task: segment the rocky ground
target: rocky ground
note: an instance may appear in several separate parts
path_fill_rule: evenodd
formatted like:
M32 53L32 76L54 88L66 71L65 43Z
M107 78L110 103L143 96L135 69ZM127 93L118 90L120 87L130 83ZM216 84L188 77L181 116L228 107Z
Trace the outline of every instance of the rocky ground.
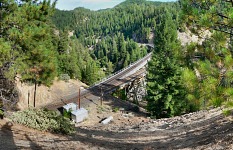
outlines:
M102 106L95 104L89 106L89 118L82 123L76 125L77 132L71 136L66 136L37 131L17 124L11 124L9 119L0 120L0 149L61 149L70 149L93 150L98 149L102 150L119 149L131 150L173 149L196 150L196 149L223 150L229 150L233 149L233 120L232 116L226 117L221 114L222 110L219 108L197 112L167 119L151 119L142 113L137 113L130 111L121 111L111 106L105 101L104 105ZM106 125L100 123L101 120L109 116L113 116L113 121ZM113 112L114 110L118 112Z
M183 115L172 118L162 119L150 119L144 116L131 112L119 112L112 114L106 109L108 116L112 115L114 119L111 123L107 125L103 125L99 123L94 121L96 119L93 118L83 123L78 126L76 135L73 138L78 139L84 142L91 143L109 149L178 149L211 149L222 149L224 150L229 149L229 150L233 149L233 127L232 116L228 117L223 116L220 108L208 110Z

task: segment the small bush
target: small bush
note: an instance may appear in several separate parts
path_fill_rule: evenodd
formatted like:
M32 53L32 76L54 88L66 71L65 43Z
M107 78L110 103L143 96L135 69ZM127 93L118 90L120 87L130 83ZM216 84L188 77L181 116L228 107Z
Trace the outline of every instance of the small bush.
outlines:
M97 109L97 113L103 113L105 110L103 106L98 106Z
M223 114L226 116L229 116L233 113L229 110L223 110Z
M0 109L0 119L3 119L4 113L4 111Z
M67 82L70 80L70 76L67 74L61 74L59 78L59 79L64 81Z
M4 115L4 112L1 108L0 111L0 115Z
M118 106L117 108L116 106L114 109L113 107L113 112L118 112L119 110Z
M211 101L213 106L216 107L220 107L222 105L223 101L222 99L216 98Z
M70 119L71 117L71 110L68 111L64 110L63 115L64 117Z
M62 116L56 112L54 111L50 111L42 109L38 109L30 108L29 109L22 111L17 112L12 115L11 117L12 121L17 123L22 124L29 127L43 131L47 131L52 132L66 134L70 134L74 133L75 129L73 124L71 124L70 120Z

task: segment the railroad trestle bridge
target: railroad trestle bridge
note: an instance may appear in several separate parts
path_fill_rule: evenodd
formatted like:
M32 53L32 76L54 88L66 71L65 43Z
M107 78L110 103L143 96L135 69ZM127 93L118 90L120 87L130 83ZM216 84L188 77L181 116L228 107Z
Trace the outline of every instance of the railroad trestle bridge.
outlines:
M145 66L146 66L151 57L152 53L152 51L145 56L144 57L125 68L124 68L102 80L96 83L92 86L87 89L81 90L80 94L80 96L78 92L73 94L64 96L62 99L62 101L58 101L54 103L43 106L44 107L48 109L55 110L61 107L65 104L73 102L77 102L78 97L80 97L81 101L81 106L85 108L86 106L87 108L90 103L99 103L100 97L104 96L102 95L107 95L120 88L128 88L128 90L133 89L134 89L134 93L137 87L133 88L133 85L136 85L137 82L134 81L141 81L141 79L145 76L146 72ZM147 45L151 47L153 46L149 45Z

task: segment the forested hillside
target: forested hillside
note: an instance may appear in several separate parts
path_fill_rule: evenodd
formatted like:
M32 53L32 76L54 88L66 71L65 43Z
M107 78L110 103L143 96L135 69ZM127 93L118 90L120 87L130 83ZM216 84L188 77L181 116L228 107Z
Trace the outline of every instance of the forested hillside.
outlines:
M97 11L92 11L82 8L77 8L72 11L61 11L55 9L56 1L53 3L45 0L41 2L32 0L26 1L21 1L0 1L1 10L0 51L1 82L4 83L4 87L1 87L1 93L3 93L2 99L8 100L13 97L17 97L13 84L15 79L24 82L37 85L43 84L48 86L52 84L55 77L65 80L71 78L80 80L90 85L104 77L132 63L147 54L149 50L147 47L139 46L136 42L148 43L150 34L152 34L158 21L158 17L162 8L168 7L177 23L177 17L176 12L179 5L171 3L148 2L144 0L134 1L128 0L112 9L101 10ZM73 36L69 33L75 32Z
M160 11L162 7L167 7L172 14L174 19L178 19L177 13L179 8L179 6L175 4L171 3L152 2L144 0L127 0L122 3L111 9L101 10L97 11L93 11L83 8L77 8L72 11L64 11L56 10L55 14L52 19L55 24L59 29L64 30L64 29L75 30L75 33L78 38L84 40L85 37L85 44L91 41L86 40L86 38L89 37L89 40L93 40L104 37L108 35L112 36L117 34L119 32L123 33L125 38L133 39L137 42L144 43L148 42L150 33L153 32L154 28L158 22L158 16L161 15Z
M100 68L98 64L94 59L90 57L89 51L76 39L68 39L68 33L59 31L53 24L50 19L54 13L55 7L55 3L51 3L46 0L42 2L29 0L30 1L9 1L5 0L0 2L0 46L0 113L2 108L6 109L9 107L13 107L18 102L18 93L15 84L15 80L29 84L34 84L35 88L41 84L49 86L53 84L53 80L57 77L63 80L69 79L69 77L81 80L89 84L92 84L104 76L104 72Z
M98 11L93 11L83 8L77 8L71 11L64 11L56 10L52 20L57 27L61 30L65 32L74 31L74 38L76 38L87 48L89 48L90 52L92 58L97 61L100 67L104 69L106 75L125 67L131 63L146 55L149 50L145 47L139 47L136 42L143 43L153 42L153 36L156 25L159 21L159 17L161 14L161 8L167 7L172 15L172 17L178 25L178 18L177 13L179 8L177 4L171 3L151 2L144 0L128 0L124 2L111 9L100 10Z
M155 29L155 45L154 54L148 65L147 82L147 109L151 114L157 118L165 117L169 117L203 109L207 109L210 107L216 107L223 106L228 109L224 112L229 113L233 106L233 81L232 66L233 68L232 45L233 36L232 29L232 1L213 1L209 0L205 1L200 1L180 0L180 5L182 10L179 14L180 18L179 26L183 29L189 30L200 38L202 42L191 43L182 47L177 39L177 27L166 7L162 13L163 15Z
M62 11L55 9L55 3L45 0L43 2L31 0L11 1L5 0L0 2L1 9L0 12L1 17L0 26L0 78L2 84L0 88L1 95L1 99L6 102L10 99L17 97L16 91L12 85L16 79L22 82L31 83L38 85L43 84L48 86L52 84L55 77L65 80L71 78L80 80L90 85L110 74L125 67L146 55L151 50L137 43L145 43L152 42L155 46L153 53L152 58L148 65L146 78L147 82L147 110L154 116L158 118L165 117L169 117L185 113L202 109L206 109L210 106L233 106L232 102L233 96L233 78L232 69L233 65L232 48L232 2L228 1L220 3L209 1L204 2L200 1L195 1L183 0L173 3L149 2L145 0L127 0L111 9L93 11L83 8L77 8L71 11ZM182 47L177 37L177 30L186 29L203 38L201 43L192 43ZM208 36L202 37L200 34L206 31L210 32Z

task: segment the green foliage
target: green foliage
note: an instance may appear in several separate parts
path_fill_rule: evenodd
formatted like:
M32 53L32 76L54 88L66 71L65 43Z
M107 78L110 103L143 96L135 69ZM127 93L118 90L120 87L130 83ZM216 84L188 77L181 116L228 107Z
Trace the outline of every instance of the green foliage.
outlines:
M143 0L127 0L121 3L117 6L115 7L128 7L133 4L142 5L142 4L147 5L153 5L158 6L165 3L160 2L155 2Z
M232 108L232 106L227 104L231 104L233 100L232 93L233 89L232 70L233 65L232 36L231 28L233 27L231 13L232 15L232 2L228 1L214 0L216 1L208 0L204 1L198 0L194 1L188 0L181 0L180 2L182 6L183 15L183 19L190 29L196 34L198 34L201 32L197 30L207 30L211 32L210 36L205 38L205 41L200 45L196 44L192 44L187 47L186 59L189 59L188 65L189 75L192 71L196 77L192 76L192 80L190 83L187 78L185 78L186 82L188 81L189 85L187 88L189 91L189 95L190 101L195 102L199 110L207 107L205 106L211 106L218 107L222 105Z
M0 66L1 68L4 64L5 63L8 61L9 61L10 57L11 47L9 43L4 41L4 39L2 38L0 38Z
M0 117L3 117L4 116L4 112L1 108L0 110Z
M6 58L10 58L7 63L11 64L8 69L8 78L14 79L16 74L20 74L21 78L20 80L24 82L35 80L40 83L48 85L51 84L53 79L56 75L57 66L55 54L56 47L55 42L53 36L54 35L53 30L49 23L49 19L51 15L54 8L54 2L51 6L50 1L45 0L41 3L33 2L30 0L22 2L7 1L3 1L2 6L11 6L15 9L11 9L10 13L6 14L1 21L1 29L0 33L2 38L1 43L4 41L9 41L2 45L5 50L4 54L6 55ZM5 52L10 50L10 55Z
M83 8L77 8L71 11L62 11L56 10L53 18L52 16L52 20L55 24L60 30L67 30L73 31L78 39L84 46L90 50L91 56L95 61L98 67L100 67L104 69L106 75L110 74L111 72L119 70L123 68L141 58L147 54L148 50L144 47L140 47L133 41L144 43L148 43L150 39L151 34L155 28L157 22L159 21L158 16L161 15L160 10L161 8L166 7L172 12L174 12L173 18L177 18L176 12L179 10L177 5L173 3L150 2L143 0L134 1L126 1L112 9L109 9L97 11L91 11L87 9ZM62 62L60 66L64 66L61 72L68 73L72 77L68 71L66 66L74 66L72 62L70 62L70 58L64 57L66 58L62 58ZM85 72L86 67L79 67L82 72L82 81L87 82L87 75ZM83 65L87 67L87 64Z
M200 85L197 77L196 76L195 72L192 72L194 71L187 68L185 68L182 73L182 79L184 84L183 84L187 92L186 99L187 97L187 107L186 105L187 112L194 112L200 110L201 106L201 102L202 103L200 99L201 98L199 90L201 85Z
M5 70L4 75L13 81L17 73L19 75L22 82L37 82L37 84L51 85L54 77L64 74L68 74L73 79L78 79L84 81L89 84L92 84L104 76L102 72L96 72L96 70L100 70L98 63L93 61L87 49L76 39L70 39L68 36L68 30L61 31L57 31L50 21L54 10L55 3L50 3L50 1L45 0L41 2L29 0L24 2L6 1L1 2L1 6L5 6L1 11L1 28L0 33L1 37L0 42L0 67L7 64L8 68L3 70ZM89 81L88 77L93 74L89 72L94 72L100 76L93 76ZM87 70L87 66L91 68L90 64L97 67ZM110 71L112 71L110 67Z
M106 69L106 74L109 74L109 71L113 72L121 69L125 67L146 55L147 53L147 48L143 47L139 47L137 43L132 40L127 39L127 41L126 42L122 33L118 33L117 36L112 37L108 36L103 39L94 45L94 52L93 56L100 62L100 67L108 69L107 71Z
M83 74L83 80L84 82L89 84L93 84L97 81L103 78L104 76L104 72L100 69L98 68L100 68L96 62L92 60L89 60L83 68L82 72Z
M102 106L98 106L97 109L97 113L98 113L102 114L105 110L106 111L104 107Z
M113 94L113 96L121 99L122 100L127 100L127 96L125 90L126 89L120 89L116 90Z
M231 116L232 112L232 110L223 110L223 114L226 116Z
M151 59L148 64L148 72L146 77L147 79L147 109L151 114L152 116L156 116L156 118L169 117L183 113L186 109L185 108L186 103L185 98L185 92L184 88L182 84L181 75L181 66L179 65L178 56L180 48L180 44L177 38L177 28L175 22L172 18L171 14L165 9L160 13L164 14L160 16L160 24L157 25L155 33L155 47L154 52Z
M124 37L134 38L136 41L144 43L148 41L149 32L154 29L153 28L157 19L155 18L159 15L159 11L158 7L169 7L170 10L175 12L177 10L176 6L172 3L150 2L144 0L132 1L126 1L112 9L101 10L97 11L91 11L87 9L81 8L77 8L71 11L56 11L54 16L52 19L56 26L63 30L66 28L76 31L76 36L80 39L85 39L84 41L90 43L90 42L86 40L86 37L88 37L93 40L97 39L100 37L104 37L108 35L113 35L119 32L124 34Z
M71 110L68 111L64 110L63 112L63 116L66 118L70 119L71 117Z
M119 111L119 107L114 107L113 110L113 112L118 112Z
M66 134L71 134L75 132L74 126L68 119L62 116L56 112L54 111L50 111L42 109L36 109L30 108L28 109L23 111L15 112L11 117L11 118L13 121L14 122L25 125L29 127L43 131L47 131L52 132Z
M70 80L70 76L67 74L61 74L59 77L59 79L64 81L67 82Z
M196 1L188 0L181 0L180 2L182 6L183 15L183 19L187 22L188 25L190 25L198 27L198 29L203 28L209 29L211 28L218 31L224 32L228 34L232 34L231 29L233 25L232 8L232 1L228 1L216 0L215 1L211 0L205 0L207 1L199 0L194 0Z
M58 57L57 55L58 61L58 67L59 73L60 75L64 74L68 74L69 75L71 79L77 79L81 80L81 81L91 85L105 76L104 72L100 69L99 62L92 59L88 49L83 46L77 39L68 39L67 35L60 31L61 35L60 34L60 39L58 43Z

